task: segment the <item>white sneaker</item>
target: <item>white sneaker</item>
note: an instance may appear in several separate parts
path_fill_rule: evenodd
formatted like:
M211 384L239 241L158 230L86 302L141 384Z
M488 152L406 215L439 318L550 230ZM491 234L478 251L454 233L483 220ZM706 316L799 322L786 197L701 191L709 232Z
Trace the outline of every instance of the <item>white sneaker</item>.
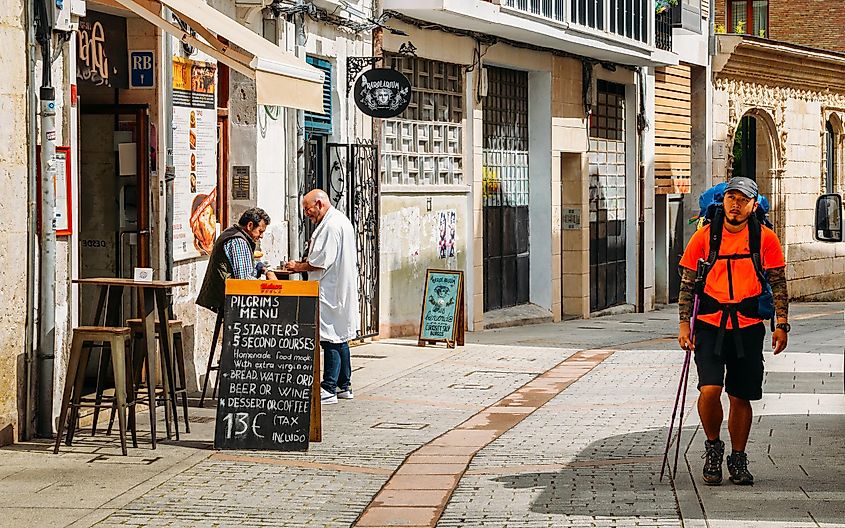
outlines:
M321 387L321 403L324 405L334 404L338 403L338 396L327 391Z
M353 399L354 397L353 391L351 385L348 389L344 390L338 390L336 397L339 399Z

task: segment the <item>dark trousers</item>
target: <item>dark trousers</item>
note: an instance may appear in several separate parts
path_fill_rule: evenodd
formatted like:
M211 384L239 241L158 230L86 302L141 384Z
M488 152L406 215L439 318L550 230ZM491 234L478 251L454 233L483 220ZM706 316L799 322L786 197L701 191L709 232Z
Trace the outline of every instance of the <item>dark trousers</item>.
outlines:
M325 390L334 394L338 388L341 390L349 390L351 383L351 355L348 343L333 343L325 341L321 341L321 346L324 353L324 367L323 380L320 386Z

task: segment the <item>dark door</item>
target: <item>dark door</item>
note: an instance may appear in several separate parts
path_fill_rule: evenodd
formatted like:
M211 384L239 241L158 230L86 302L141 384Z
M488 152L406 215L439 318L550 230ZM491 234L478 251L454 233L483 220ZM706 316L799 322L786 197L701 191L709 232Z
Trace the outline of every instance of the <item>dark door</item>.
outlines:
M668 201L669 227L670 232L669 247L668 277L669 281L669 302L673 303L678 301L680 288L680 272L679 263L684 251L686 242L685 238L684 195L670 197Z
M80 277L133 277L134 267L151 267L149 160L149 120L147 107L135 105L82 105L80 115L80 137L79 156L80 178L79 185ZM97 298L94 288L81 287L79 301L81 321L92 323ZM133 293L129 292L124 298L124 310L131 306ZM135 163L126 163L134 158Z
M484 102L483 117L483 208L484 231L483 258L485 279L484 290L484 310L489 311L529 302L529 185L528 150L528 73L493 67L488 67L488 94Z
M741 176L756 180L757 137L756 132L757 125L756 118L747 114L741 120L737 128L733 148L733 154L734 158L733 163L732 176L735 177Z
M626 188L625 91L624 85L599 80L597 84L596 104L590 117L590 301L591 312L626 303Z

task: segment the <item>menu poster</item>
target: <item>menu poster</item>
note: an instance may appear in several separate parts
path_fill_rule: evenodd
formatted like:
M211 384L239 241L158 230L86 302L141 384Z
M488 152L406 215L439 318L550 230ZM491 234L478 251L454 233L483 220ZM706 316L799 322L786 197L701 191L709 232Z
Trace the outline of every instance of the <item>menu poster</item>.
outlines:
M318 283L314 281L281 281L227 280L222 349L220 364L220 382L214 446L218 449L259 449L289 451L307 451L309 440L320 441L319 387L317 355L319 351Z
M448 270L436 270L428 269L426 275L421 317L418 345L423 346L429 343L445 342L448 348L464 344L465 322L463 272Z
M217 119L215 86L217 64L175 56L172 61L173 75L173 156L175 171L174 188L173 253L176 261L199 257L210 254L216 237L217 209Z

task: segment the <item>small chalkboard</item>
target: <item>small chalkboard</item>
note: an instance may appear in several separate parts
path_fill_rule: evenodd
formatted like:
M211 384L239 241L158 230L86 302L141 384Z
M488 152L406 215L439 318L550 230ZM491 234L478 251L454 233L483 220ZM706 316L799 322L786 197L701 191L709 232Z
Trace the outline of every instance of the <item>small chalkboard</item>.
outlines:
M445 342L448 348L453 348L457 345L464 346L465 326L463 271L428 269L426 275L421 317L418 345L423 346L430 343Z
M319 295L317 282L287 281L227 280L223 333L223 344L220 363L219 394L214 446L218 449L261 449L287 451L307 451L309 441L320 441L319 373Z

